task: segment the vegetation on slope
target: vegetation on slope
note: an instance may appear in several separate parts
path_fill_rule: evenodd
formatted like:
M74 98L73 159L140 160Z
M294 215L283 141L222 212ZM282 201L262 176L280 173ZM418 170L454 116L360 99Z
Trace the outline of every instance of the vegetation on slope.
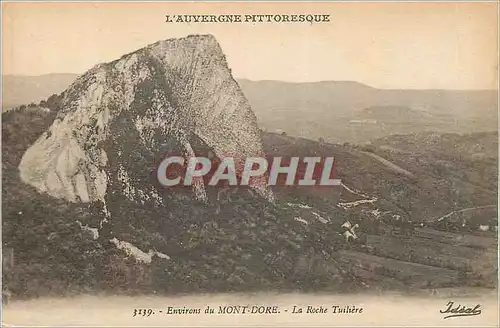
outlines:
M290 290L326 290L345 291L371 287L395 289L426 285L434 287L461 285L471 272L464 263L481 255L492 246L458 245L454 238L433 230L420 230L412 236L385 236L384 227L393 225L392 215L399 215L416 223L445 214L457 208L497 201L486 192L479 193L478 188L493 191L495 155L485 148L464 157L462 149L452 150L450 143L458 143L463 147L479 135L436 137L431 147L421 145L421 137L394 137L396 141L375 141L370 151L415 174L418 181L400 174L365 153L366 149L358 146L329 144L275 134L263 134L264 150L271 155L335 155L338 175L349 188L378 199L376 203L361 205L345 210L336 206L337 202L355 201L357 196L342 189L275 189L280 200L275 207L244 189L229 190L230 199L216 201L219 189L208 190L210 202L205 204L194 201L189 191L163 195L164 207L150 208L122 198L107 199L114 206L110 231L100 230L98 240L76 222L93 227L102 219L102 210L95 204L73 204L44 195L20 181L17 167L24 152L51 124L58 110L56 96L37 106L24 107L4 113L2 118L3 186L3 247L15 250L15 266L5 271L4 282L16 297L30 297L77 292L150 292L165 293L207 291ZM170 260L154 257L151 263L139 263L108 242L113 237L133 244L145 252L152 248L169 256ZM347 219L361 224L361 234L367 234L366 245L345 245L340 226ZM400 267L413 262L428 283L407 278L407 272ZM455 196L451 191L456 190L455 175L463 170L470 187L459 189L460 194ZM492 286L492 279L476 276L468 283L483 286ZM150 158L138 156L134 164L143 168L152 166ZM430 235L438 245L427 253L423 242ZM382 229L376 222L374 213L391 212L388 221L381 215ZM298 209L285 206L287 202L306 204L314 209ZM449 278L434 282L431 276L441 269ZM404 239L415 246L413 251L398 246ZM313 210L331 222L327 224L318 221ZM471 176L478 166L485 176ZM441 173L435 174L435 165L441 165ZM450 246L460 253L454 259ZM485 141L475 140L472 144L487 145ZM372 267L374 263L382 263L383 269ZM297 216L308 223L296 221ZM494 264L480 263L489 267Z

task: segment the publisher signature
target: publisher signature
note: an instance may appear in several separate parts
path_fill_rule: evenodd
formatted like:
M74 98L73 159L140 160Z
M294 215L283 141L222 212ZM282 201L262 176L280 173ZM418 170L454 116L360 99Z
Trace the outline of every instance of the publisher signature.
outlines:
M449 301L446 306L447 308L439 311L440 313L445 314L444 319L455 317L472 316L478 315L482 313L482 310L480 309L481 305L479 304L474 305L476 306L468 306L460 304L456 304L452 301Z

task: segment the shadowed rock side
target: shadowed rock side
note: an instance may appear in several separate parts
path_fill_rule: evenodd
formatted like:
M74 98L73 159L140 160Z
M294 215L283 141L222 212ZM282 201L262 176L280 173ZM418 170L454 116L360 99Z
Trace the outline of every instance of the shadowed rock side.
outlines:
M220 157L231 155L235 157L237 170L242 170L244 157L262 155L261 139L254 114L227 66L224 54L213 36L204 35L161 41L139 50L110 63L98 65L77 79L64 93L60 112L52 125L25 153L19 166L22 180L36 187L38 191L74 202L102 201L106 212L105 196L111 184L117 187L121 193L131 200L161 204L161 198L150 183L150 190L144 190L143 186L154 168L134 167L134 163L144 163L133 156L152 161L162 146L176 143L185 154L193 156L192 139L201 139ZM272 199L271 193L267 191L263 179L253 183L254 189L267 198ZM206 199L205 188L201 182L192 187L198 199Z

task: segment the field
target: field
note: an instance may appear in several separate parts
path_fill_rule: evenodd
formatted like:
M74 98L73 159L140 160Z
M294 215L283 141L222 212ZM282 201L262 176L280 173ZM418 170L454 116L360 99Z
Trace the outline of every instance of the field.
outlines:
M492 236L486 237L448 233L425 228L426 229L416 229L412 236L397 235L393 236L367 235L366 245L349 248L338 252L338 259L346 265L352 264L354 275L362 279L375 280L380 285L390 279L393 287L399 284L413 288L442 288L454 286L476 286L481 285L493 288L496 284L497 263L496 258L497 250L496 239Z

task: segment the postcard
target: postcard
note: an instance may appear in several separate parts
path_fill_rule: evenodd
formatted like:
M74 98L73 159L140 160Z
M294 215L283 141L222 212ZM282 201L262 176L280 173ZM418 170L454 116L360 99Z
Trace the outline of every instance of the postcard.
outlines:
M498 326L498 2L106 2L3 2L2 9L2 322L3 326L156 327L254 326L277 327Z

